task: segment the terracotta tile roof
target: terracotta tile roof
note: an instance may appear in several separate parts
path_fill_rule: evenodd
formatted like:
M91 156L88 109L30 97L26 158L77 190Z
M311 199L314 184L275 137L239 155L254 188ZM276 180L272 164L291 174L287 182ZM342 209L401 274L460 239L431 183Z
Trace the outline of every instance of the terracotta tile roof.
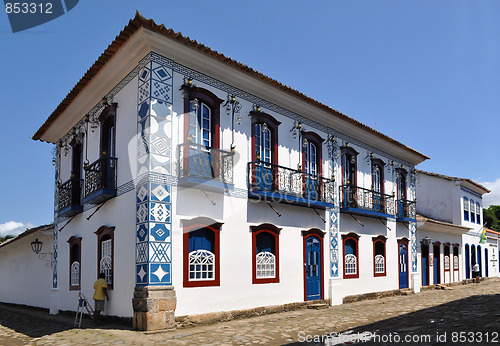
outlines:
M153 19L146 19L137 11L136 15L114 40L58 106L45 122L33 136L32 140L40 140L44 133L49 127L60 115L120 48L136 31L143 27L184 44L202 53L212 57L232 67L240 70L314 106L326 111L339 118L376 135L393 144L411 152L420 157L422 161L430 158L427 156L383 134L352 118L320 102L257 71L214 50L171 29L167 29L163 24L159 25L155 23Z
M486 194L492 191L488 189L482 185L475 182L469 179L465 178L454 177L436 173L419 170L417 168L416 172L430 176L436 177L452 181L465 181L475 186L480 189L484 190Z

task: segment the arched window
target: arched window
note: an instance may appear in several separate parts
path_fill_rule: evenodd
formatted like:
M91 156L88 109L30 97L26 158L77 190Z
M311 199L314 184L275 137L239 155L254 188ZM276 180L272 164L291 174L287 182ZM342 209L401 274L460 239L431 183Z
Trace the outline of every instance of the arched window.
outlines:
M114 233L115 227L101 226L95 233L98 238L98 278L100 273L104 273L108 285L108 289L113 289L114 265Z
M252 236L252 284L269 283L275 283L279 282L279 234L282 229L270 224L262 224L258 226L251 226Z
M464 221L469 221L469 201L467 197L463 197L463 203L464 217Z
M184 266L183 264L184 287L220 286L220 275L219 271L220 265L220 250L219 246L220 242L220 229L222 224L208 218L201 217L191 220L183 220L183 248Z
M357 180L357 158L358 152L351 148L346 146L341 148L342 162L342 185L349 185L356 186Z
M470 221L473 223L475 223L475 204L474 200L471 199L470 202Z
M68 241L69 247L69 269L70 267L69 276L69 283L70 281L69 290L80 290L81 288L81 237L72 236Z
M481 224L481 208L479 202L476 202L476 220L477 224Z
M114 157L115 153L116 137L116 115L117 103L113 103L113 104L106 106L100 115L99 120L101 125L100 152L100 157Z
M374 265L374 276L386 276L386 263L385 259L386 253L386 237L382 236L372 238L373 242Z
M475 263L471 263L470 257L470 251L469 244L465 244L465 261L466 279L472 278L471 277L471 271L472 267L471 264L473 265Z
M359 278L359 272L358 249L358 244L359 236L354 233L350 233L346 235L342 235L343 242L344 256L344 279L353 278Z

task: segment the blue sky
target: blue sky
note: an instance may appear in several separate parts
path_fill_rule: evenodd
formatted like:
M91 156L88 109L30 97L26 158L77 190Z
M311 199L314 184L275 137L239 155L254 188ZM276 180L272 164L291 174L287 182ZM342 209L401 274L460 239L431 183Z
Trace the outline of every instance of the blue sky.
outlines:
M485 204L500 204L500 163L498 152L498 136L500 101L500 2L495 0L471 1L399 1L297 1L293 0L257 1L115 1L81 1L71 12L40 26L13 35L5 12L0 15L1 72L0 85L2 125L0 129L0 179L4 181L0 201L0 235L16 234L28 227L53 222L53 186L52 145L29 139L138 10L146 17L184 34L330 106L431 157L418 167L424 170L472 179L491 188L493 192L485 197Z

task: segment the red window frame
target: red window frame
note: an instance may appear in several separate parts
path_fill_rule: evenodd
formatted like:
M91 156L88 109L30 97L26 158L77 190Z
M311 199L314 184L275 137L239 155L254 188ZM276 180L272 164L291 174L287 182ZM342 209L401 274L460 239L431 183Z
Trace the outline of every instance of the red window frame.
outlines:
M252 233L252 284L279 283L280 276L279 275L279 235L282 228L279 228L271 224L266 223L256 226L250 226ZM256 258L257 236L261 233L268 233L274 237L275 273L275 278L257 278L256 273Z
M81 288L81 277L82 259L81 242L82 238L80 237L73 236L68 239L69 249L69 257L68 255L69 263L69 290L80 290ZM74 246L78 246L79 254L79 266L80 264L79 273L79 285L77 286L72 286L71 283L71 269L72 263L76 260L73 256L73 252L72 250Z
M341 147L342 167L342 185L346 185L357 186L357 158L358 152L352 148L347 146L343 146L345 147ZM354 179L351 183L350 179L348 184L347 179L345 175L345 164L347 161L347 156L352 157L354 157L355 161L354 163L350 163L354 166L352 168L354 172L353 175Z
M360 236L355 233L352 232L345 235L342 235L343 255L343 278L346 279L359 278L359 237ZM345 253L345 245L346 241L351 239L355 242L356 248L355 246L356 258L356 274L346 274Z
M184 100L184 142L188 142L190 107L190 102L195 99L208 105L211 110L211 128L212 144L211 148L220 149L220 106L223 100L218 98L215 94L206 89L197 87L193 87L189 92L185 93Z
M112 264L111 273L111 283L108 283L108 290L112 290L114 281L114 271L115 273L114 267L115 263L114 258L114 249L115 245L114 234L115 227L106 226L102 226L94 233L98 236L97 247L97 278L99 278L100 270L100 264L102 253L101 255L102 245L102 241L107 240L105 239L108 235L111 240L112 247L111 254L111 266Z
M374 277L386 276L386 268L387 258L386 243L387 239L384 235L380 235L372 238L373 242L373 269ZM376 273L375 268L376 270L375 256L377 255L376 250L376 245L377 243L381 243L383 244L384 254L383 252L384 260L384 272L382 273Z
M261 124L266 123L268 128L271 132L271 164L278 164L278 127L281 123L273 117L266 113L262 112L250 111L252 127L251 128L251 160L256 162L255 143L255 124Z
M183 220L183 287L197 287L220 286L220 234L222 223L220 223L208 218L201 217L190 220ZM215 257L214 270L214 280L190 281L189 278L189 233L192 231L203 228L208 229L214 233L214 253Z

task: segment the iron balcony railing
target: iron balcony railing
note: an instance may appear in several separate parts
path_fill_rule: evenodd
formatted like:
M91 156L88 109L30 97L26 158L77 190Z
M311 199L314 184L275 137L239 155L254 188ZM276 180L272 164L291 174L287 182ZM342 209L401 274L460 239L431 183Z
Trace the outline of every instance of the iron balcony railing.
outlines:
M206 147L203 145L189 142L178 145L179 169L179 178L185 178L190 177L205 180L213 180L227 184L233 184L233 163L234 153L230 151Z
M282 202L297 202L306 203L317 201L334 205L334 180L315 175L310 174L297 170L261 161L248 162L248 185L249 191L257 193L261 192L273 194L272 199L278 201L277 198L283 198ZM287 196L293 197L293 200L287 201Z
M395 215L395 207L394 196L385 194L371 190L352 185L340 185L341 208L352 208L392 215Z
M400 199L398 200L397 201L397 218L400 219L407 218L411 219L415 219L416 217L416 201L413 201L404 199Z
M85 169L85 198L86 198L101 190L116 190L117 181L116 172L117 162L117 158L109 157L102 157L87 167Z
M58 211L62 211L69 207L78 207L82 205L81 196L83 179L72 178L67 181L63 183L58 186Z

